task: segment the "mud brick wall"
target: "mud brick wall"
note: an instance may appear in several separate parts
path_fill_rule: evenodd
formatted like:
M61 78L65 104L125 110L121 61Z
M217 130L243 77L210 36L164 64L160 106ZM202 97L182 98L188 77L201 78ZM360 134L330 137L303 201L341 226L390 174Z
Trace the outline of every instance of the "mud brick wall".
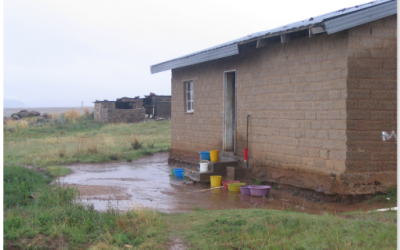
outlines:
M143 106L143 99L135 98L121 98L120 101L123 102L132 102L135 103L131 106L135 109L138 108L142 108Z
M165 102L170 102L171 100L171 96L156 96L155 100L153 98L153 102L156 101Z
M237 112L236 155L243 158L243 150L246 144L246 118L249 113L251 117L249 128L249 154L250 164L257 178L310 189L328 194L361 194L381 192L387 187L396 183L396 173L390 172L377 175L375 171L395 170L396 145L394 141L382 142L382 131L390 132L396 128L396 40L396 17L391 17L330 35L324 34L292 40L286 43L277 43L255 49L255 44L240 45L238 55L172 70L172 136L170 157L193 162L198 161L199 151L216 149L221 151L223 140L223 91L224 71L236 70L237 82ZM194 113L185 113L185 92L184 85L185 81L193 81L194 95ZM376 27L368 37L363 37L369 26ZM380 186L358 187L372 183L386 183Z
M110 101L110 102L103 101L101 102L95 102L94 115L94 119L102 123L106 123L107 121L107 114L106 110L109 109L115 109L115 102Z
M145 113L144 108L128 109L115 109L115 102L96 102L95 105L94 115L94 119L102 123L132 123L142 121L145 119Z
M143 121L145 118L145 113L144 108L139 108L141 109L107 109L107 123L131 123Z
M308 168L329 169L344 171L344 167L346 140L345 136L346 122L345 106L347 67L347 36L344 32L328 36L326 34L310 38L305 37L282 44L278 43L263 48L241 48L241 55L231 57L180 69L173 70L172 85L172 150L191 152L214 149L222 150L223 118L223 71L236 69L237 79L237 141L236 152L238 156L242 156L246 141L246 118L249 113L251 117L249 132L249 156L253 163L265 164L274 163ZM185 80L194 80L194 113L185 113L184 92L184 84Z
M396 171L397 165L397 144L394 138L383 142L382 131L391 134L393 130L397 134L397 20L397 15L395 15L351 29L349 33L349 57L348 96L346 105L347 109L347 141L346 172L367 172Z
M165 118L167 117L171 117L171 102L169 101L156 101L155 104L155 117L161 117Z

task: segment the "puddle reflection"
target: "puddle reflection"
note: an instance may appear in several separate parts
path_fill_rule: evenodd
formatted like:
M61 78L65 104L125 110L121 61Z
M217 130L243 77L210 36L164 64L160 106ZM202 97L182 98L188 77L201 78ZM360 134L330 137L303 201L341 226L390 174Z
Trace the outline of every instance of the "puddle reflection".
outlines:
M171 175L171 169L167 163L168 153L162 153L149 157L143 158L135 162L129 163L79 164L67 166L73 170L73 174L60 178L62 184L75 187L80 190L82 201L93 205L96 210L104 211L109 208L121 210L127 210L142 207L153 209L164 212L188 212L197 207L208 209L233 209L256 208L280 210L287 209L316 214L327 212L340 212L356 210L366 210L377 209L379 205L371 205L367 207L363 204L346 205L335 203L315 203L298 197L294 197L278 190L271 190L269 197L254 197L240 194L240 192L230 192L224 189L218 189L208 190L211 186L198 184L185 185L185 179Z

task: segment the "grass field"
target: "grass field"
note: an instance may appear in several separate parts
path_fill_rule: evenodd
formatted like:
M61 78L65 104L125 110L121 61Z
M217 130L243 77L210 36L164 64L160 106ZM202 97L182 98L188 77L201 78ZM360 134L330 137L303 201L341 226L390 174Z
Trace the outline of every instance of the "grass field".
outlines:
M168 249L174 240L178 239L184 242L188 249L390 249L396 249L397 235L397 213L392 211L367 213L359 212L340 214L313 215L289 211L278 211L258 209L217 210L211 211L198 208L194 212L182 214L165 214L144 209L139 209L123 213L111 209L106 212L95 211L92 206L84 206L74 201L79 197L78 190L51 183L54 178L68 174L70 170L58 165L72 162L129 161L144 155L170 149L170 121L146 122L134 124L102 125L96 122L89 116L83 116L69 121L58 119L62 122L22 126L11 132L7 129L16 124L6 124L4 132L4 236L4 249ZM19 165L27 165L47 167L45 172L39 173L33 168L28 169ZM397 196L396 190L392 190L392 198ZM374 202L384 202L381 198Z
M62 122L57 122L43 124L39 124L34 126L24 125L7 124L4 129L4 165L26 165L42 167L44 166L66 164L80 162L91 162L124 161L131 161L137 159L141 156L163 151L168 151L170 146L170 121L149 121L132 124L116 124L102 125L94 120L89 116L84 115L73 121L64 120L57 118ZM7 129L12 126L16 128L13 133Z

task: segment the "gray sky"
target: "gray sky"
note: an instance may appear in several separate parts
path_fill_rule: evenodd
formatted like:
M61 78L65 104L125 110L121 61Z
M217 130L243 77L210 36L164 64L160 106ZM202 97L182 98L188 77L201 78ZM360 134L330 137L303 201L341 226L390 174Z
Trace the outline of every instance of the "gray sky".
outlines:
M150 65L162 62L235 39L256 32L266 30L311 17L367 2L363 0L334 0L330 1L312 0L293 1L247 0L212 1L204 0L166 0L160 1L142 0L65 0L4 0L4 83L4 99L20 100L31 107L63 107L80 106L82 100L85 106L93 106L92 101L105 99L110 100L125 96L132 97L152 93L170 95L170 71L150 75Z

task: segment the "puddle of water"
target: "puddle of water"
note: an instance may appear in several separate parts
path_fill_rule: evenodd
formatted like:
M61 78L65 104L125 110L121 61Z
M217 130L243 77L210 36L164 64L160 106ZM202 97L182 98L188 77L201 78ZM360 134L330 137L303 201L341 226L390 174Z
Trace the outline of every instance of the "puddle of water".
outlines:
M201 192L193 192L204 189L208 189L210 185L185 185L182 178L170 176L170 168L167 163L168 153L160 153L150 157L146 157L134 162L94 164L79 164L68 166L74 172L70 175L60 178L60 184L76 187L81 192L81 199L84 203L93 204L96 210L104 211L111 207L120 210L126 210L143 207L169 213L174 212L187 212L192 211L196 208L203 208L207 210L257 208L280 210L288 209L296 211L317 214L328 212L338 213L348 211L366 211L380 208L382 204L372 204L362 203L347 205L339 203L314 203L298 197L293 197L289 194L278 190L270 190L270 197L261 197L241 196L240 193L235 193L220 189Z

